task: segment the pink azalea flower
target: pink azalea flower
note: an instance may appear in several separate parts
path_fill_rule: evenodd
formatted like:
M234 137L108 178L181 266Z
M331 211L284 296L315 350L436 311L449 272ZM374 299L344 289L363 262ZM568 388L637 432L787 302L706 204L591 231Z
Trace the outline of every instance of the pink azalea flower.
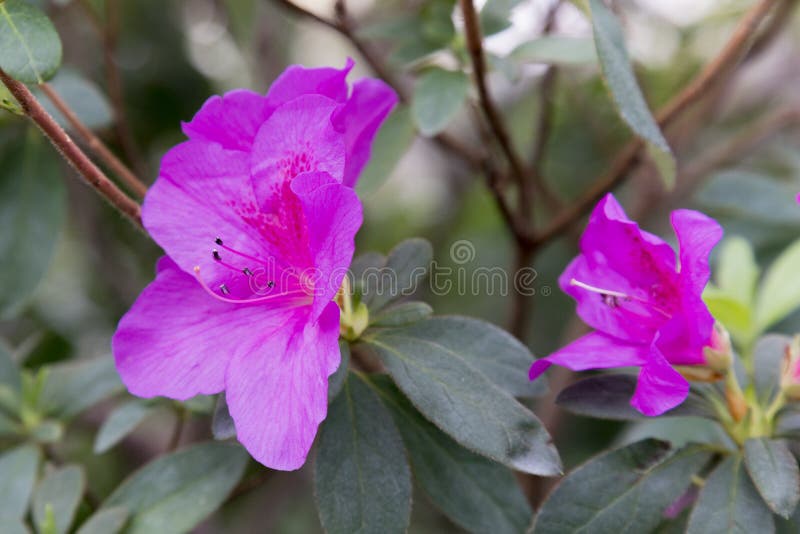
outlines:
M210 98L183 130L190 139L171 149L163 158L159 177L149 191L143 206L143 225L168 255L158 262L157 275L120 322L112 343L118 371L131 394L144 397L163 396L181 400L224 391L239 440L257 460L273 469L294 470L303 465L319 425L326 415L328 378L339 366L339 309L333 301L354 253L354 237L362 222L361 204L352 188L369 157L371 143L379 126L396 103L396 94L379 80L363 79L355 83L350 93L345 79L354 64L350 60L344 69L290 67L277 79L266 96L241 89Z
M577 314L596 331L582 337L551 355L536 361L530 369L530 379L535 379L554 363L576 371L631 366L640 368L638 385L630 404L647 416L658 415L680 404L688 396L689 384L673 366L705 365L704 347L718 345L714 319L700 297L710 277L709 254L722 236L722 229L717 222L696 211L680 210L672 212L671 221L678 238L680 252L678 262L672 248L658 237L642 230L631 220L610 193L595 208L580 242L581 254L573 260L559 279L560 287L577 301Z

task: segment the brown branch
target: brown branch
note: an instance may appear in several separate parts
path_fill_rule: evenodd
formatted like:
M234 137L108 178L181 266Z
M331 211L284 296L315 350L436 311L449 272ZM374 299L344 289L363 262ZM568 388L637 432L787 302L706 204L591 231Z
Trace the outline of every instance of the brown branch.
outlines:
M122 161L120 161L106 145L85 125L68 105L48 83L42 83L39 87L48 98L67 120L72 127L85 142L89 149L104 162L108 165L111 170L125 182L132 191L141 198L147 193L147 188Z
M24 112L40 129L53 145L83 178L92 187L115 207L140 227L141 223L140 205L127 196L96 166L47 112L25 85L13 79L0 68L0 79L20 104Z
M730 70L746 52L759 25L776 4L775 0L761 0L750 9L740 21L731 37L717 57L705 66L697 76L677 95L664 106L656 115L657 122L662 129L666 127L705 95L709 88L725 79L724 73ZM638 138L629 142L618 154L607 171L578 199L552 220L548 226L535 237L535 242L540 244L548 241L559 235L589 211L603 195L623 182L636 164L640 163L644 143Z

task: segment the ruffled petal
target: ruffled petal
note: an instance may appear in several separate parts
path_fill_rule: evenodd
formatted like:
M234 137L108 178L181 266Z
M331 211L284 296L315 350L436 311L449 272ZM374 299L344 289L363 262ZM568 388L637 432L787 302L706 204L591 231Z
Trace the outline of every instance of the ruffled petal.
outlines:
M184 272L169 257L159 260L157 277L142 293L122 319L111 342L118 372L130 392L141 397L163 396L183 400L199 394L216 394L224 389L226 372L230 359L236 354L254 348L254 339L260 331L278 328L297 310L278 310L263 306L242 306L223 303L212 298L202 289L194 278Z
M680 252L680 277L684 287L684 291L698 296L702 293L710 277L710 269L709 258L712 250L721 239L723 235L723 229L715 220L697 211L683 209L672 212L671 221L679 242Z
M671 366L654 346L646 365L641 369L636 390L630 404L646 416L657 416L681 404L688 395L690 387L688 382Z
M692 298L685 296L684 309L661 327L658 333L656 343L659 350L671 365L702 365L706 363L702 348L710 345L715 321L705 304L699 296Z
M556 364L575 371L582 371L592 369L602 369L619 367L640 366L646 363L650 349L647 345L632 344L594 331L576 340L550 355L534 362L529 372L529 377L532 381L537 378L551 365Z
M339 309L331 302L316 321L309 321L308 313L303 311L297 313L292 321L264 336L264 344L259 351L251 353L238 352L228 366L226 398L237 432L237 437L255 459L270 468L282 470L295 470L304 464L320 423L326 417L328 378L337 368L340 361L339 336Z
M320 68L307 68L300 65L293 65L287 68L273 83L267 95L269 113L286 103L303 95L321 95L340 103L346 100L348 93L346 78L354 65L354 61L349 57L344 68L338 69L328 67Z
M398 97L394 90L381 80L373 79L362 79L354 84L352 94L348 101L335 113L333 123L336 128L345 133L346 149L346 165L343 184L354 187L363 168L369 159L373 140L380 126L397 103Z
M262 126L256 138L253 149L251 173L256 196L263 211L268 212L276 211L285 187L295 176L307 172L326 172L339 182L343 180L345 165L345 146L344 135L336 130L330 121L338 102L330 98L318 95L306 95L294 99L278 108Z
M238 89L229 92L222 96L213 96L207 100L191 121L182 125L184 133L192 140L218 143L225 149L249 152L259 128L268 117L271 111L267 104L267 98L253 91Z
M353 190L337 182L326 173L309 173L298 176L292 183L292 190L300 199L308 229L310 254L316 271L313 275L317 278L315 286L313 307L315 316L322 312L338 291L352 259L355 248L354 238L363 221L361 203Z

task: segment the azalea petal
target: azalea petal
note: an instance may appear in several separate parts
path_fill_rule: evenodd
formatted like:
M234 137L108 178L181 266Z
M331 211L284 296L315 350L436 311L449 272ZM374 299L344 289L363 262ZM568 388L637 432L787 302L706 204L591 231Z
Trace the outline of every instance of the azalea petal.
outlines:
M620 367L639 366L646 363L650 349L647 345L632 344L594 331L576 340L550 355L534 362L529 372L529 377L532 381L539 376L551 365L556 364L570 369L574 371L582 371L592 369L602 369Z
M275 212L284 194L283 188L296 176L305 172L327 172L339 182L343 180L345 165L345 146L344 135L336 130L331 123L331 117L337 106L336 101L321 95L306 95L294 99L278 108L262 126L256 138L253 149L251 174L257 198L262 209L266 212Z
M164 257L159 261L157 277L142 293L122 319L111 342L118 372L130 392L141 397L163 396L183 400L199 394L216 394L224 389L226 371L231 357L251 346L254 335L253 325L257 323L259 332L277 328L298 310L278 310L263 306L245 306L226 304L212 298L200 287L196 279L182 271L171 259Z
M641 369L636 390L630 404L646 416L657 416L681 404L688 395L690 387L688 382L672 367L654 346L646 365Z
M665 358L673 365L702 365L706 363L702 348L711 344L711 337L715 322L713 317L699 295L692 298L684 296L684 309L677 313L660 328L656 340L656 345Z
M353 190L339 183L325 173L308 173L299 176L292 182L292 190L300 198L308 227L309 245L313 264L317 271L314 275L318 278L314 297L314 314L318 315L333 298L339 289L352 259L355 248L354 238L363 221L361 203Z
M680 276L686 292L696 295L700 295L708 282L710 275L709 257L713 249L723 236L723 229L715 220L697 211L683 209L674 211L671 215L671 221L679 242L680 250Z
M287 68L273 83L266 97L270 113L282 105L303 95L315 94L324 96L337 102L344 102L348 94L348 87L346 81L347 76L354 66L354 61L349 57L343 70L328 67L320 68L307 68L300 65L293 65Z
M334 303L329 303L317 321L309 321L307 312L298 312L292 320L279 329L263 337L264 342L259 351L252 353L239 352L232 360L227 371L226 400L237 431L237 437L255 459L270 468L284 470L299 469L304 463L320 423L326 417L328 378L337 368L340 361L339 336L339 309Z
M222 96L213 96L207 100L191 121L182 125L184 133L192 140L219 143L223 148L249 152L259 128L268 117L271 111L267 104L267 98L253 91L238 89L229 92Z
M344 179L343 183L348 186L354 187L363 168L369 159L373 140L380 126L397 103L398 97L394 90L381 80L373 79L362 79L354 84L352 95L346 103L335 113L333 121L335 127L345 133L347 155Z

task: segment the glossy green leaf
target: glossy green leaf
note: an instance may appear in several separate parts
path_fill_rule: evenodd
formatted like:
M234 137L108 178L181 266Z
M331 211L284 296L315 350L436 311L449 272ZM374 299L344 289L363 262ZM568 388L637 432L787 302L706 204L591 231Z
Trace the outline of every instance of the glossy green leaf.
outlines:
M760 271L755 259L753 248L746 239L736 236L727 238L721 243L716 277L717 285L724 293L734 298L745 306L752 304Z
M64 68L49 82L52 88L68 105L85 126L91 129L98 129L109 126L113 120L113 113L110 103L94 83L72 69ZM45 108L61 126L69 130L71 126L66 119L48 98L41 91L37 90L33 92Z
M792 515L800 499L800 472L797 461L784 441L764 438L754 438L746 441L744 448L744 458L747 471L763 499L773 512L787 519Z
M449 71L438 68L431 68L423 73L416 82L411 107L411 113L422 135L428 137L432 136L444 130L461 108L466 98L470 85L469 77L461 71Z
M212 433L215 440L226 440L236 437L236 432L235 423L232 417L231 417L224 392L221 392L217 398L212 421Z
M328 416L320 428L318 439L318 449L315 465L315 491L322 525L329 534L358 532L365 533L402 533L407 530L410 518L412 491L410 471L405 455L401 438L391 416L378 397L358 376L350 373L341 393L330 406Z
M416 481L426 493L432 502L460 527L470 532L515 533L524 531L530 523L532 512L516 479L509 469L463 448L423 417L384 375L377 375L369 378L369 384L376 388L384 403L389 408L407 447Z
M108 356L98 358L88 359L56 364L47 367L47 376L42 395L42 404L46 413L59 417L72 417L98 402L124 390L124 386L120 380L112 358Z
M602 419L617 420L640 420L646 417L630 405L630 401L635 392L638 376L625 374L602 374L582 379L563 389L556 399L556 403L561 407L575 414ZM703 398L694 391L690 391L686 401L672 410L666 412L663 416L698 416L714 419L715 415L713 410Z
M686 534L769 534L775 531L773 516L748 476L741 455L728 456L711 474L705 482L690 517Z
M38 449L34 446L26 445L6 452L0 456L0 518L16 519L25 516L36 479L40 457Z
M760 288L756 304L756 321L759 331L763 331L768 327L779 321L800 306L800 276L798 276L798 265L800 265L800 240L796 241L777 258L767 270Z
M356 188L361 198L377 190L390 176L400 160L408 150L416 136L416 128L411 116L411 110L406 106L401 106L393 111L382 125L372 145L372 152L368 163L361 174Z
M12 77L25 83L39 83L53 76L61 63L62 53L61 41L53 25L44 13L24 0L6 0L0 3L0 67Z
M151 409L146 401L138 400L131 400L115 408L101 426L96 436L94 444L94 450L95 454L101 454L109 450L121 441L129 434L151 413Z
M348 374L351 354L349 344L344 340L340 340L339 343L341 357L341 361L339 367L335 373L328 378L328 396L329 402L333 401L340 392L346 380Z
M540 63L564 65L573 65L592 64L598 61L594 43L589 39L558 36L545 36L520 44L511 52L510 57L519 62L532 63Z
M116 534L120 532L124 526L129 516L128 510L124 507L113 507L105 509L99 511L85 521L77 532L77 534Z
M664 183L669 188L673 187L676 175L676 162L669 146L654 118L640 89L629 58L622 29L615 16L602 0L589 0L595 43L604 78L621 117L640 138L646 143L648 151L657 167Z
M126 531L129 534L148 534L152 533L167 534L188 532L218 508L241 478L248 459L246 452L237 444L208 441L157 459L135 473L111 494L103 505L103 509L121 506L126 507L131 513L130 524Z
M407 325L429 318L433 312L431 306L423 302L414 301L396 304L385 308L375 315L370 317L370 325L374 327L386 327Z
M465 343L465 339L477 340L464 330L454 330L462 318L443 318L431 325L426 321L406 327L378 329L365 333L362 340L380 359L401 390L427 418L465 447L494 460L524 472L548 476L560 473L560 460L547 432L536 417L481 371L474 361L482 356L489 361L497 352L474 353ZM494 337L502 344L504 339L499 334ZM488 327L485 332L493 333Z
M31 129L25 135L20 131L19 138L4 145L0 151L0 167L3 171L0 175L0 227L6 229L0 235L0 254L3 258L3 268L0 272L0 318L8 318L18 313L31 296L48 269L56 247L65 214L66 197L56 155L40 136Z
M663 511L689 487L692 478L711 458L711 453L698 446L690 446L672 453L666 443L655 440L646 440L595 457L576 469L560 482L543 505L535 521L533 534L575 532L607 532L616 534L650 532L660 523Z
M390 251L383 265L365 265L361 269L361 275L357 280L357 285L360 289L362 301L366 303L371 314L375 313L391 302L406 296L412 295L419 284L426 277L433 255L432 245L426 240L419 238L413 238L401 242ZM378 261L378 256L371 256L369 261Z
M86 479L82 467L75 465L70 465L51 472L39 483L34 494L32 507L34 523L39 534L46 534L43 526L46 522L48 507L52 510L55 526L52 530L52 534L63 534L67 532L73 521L75 513L84 493L86 485Z

